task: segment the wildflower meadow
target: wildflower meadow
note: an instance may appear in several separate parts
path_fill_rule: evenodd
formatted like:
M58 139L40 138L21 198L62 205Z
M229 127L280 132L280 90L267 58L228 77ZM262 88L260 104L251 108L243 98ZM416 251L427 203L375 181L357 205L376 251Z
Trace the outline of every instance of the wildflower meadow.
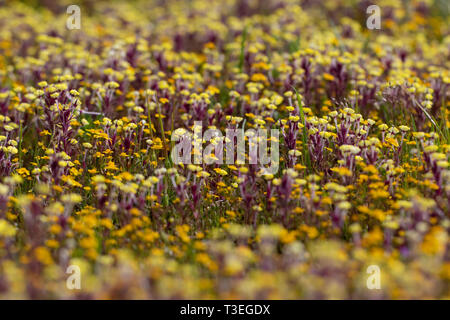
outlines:
M450 299L450 19L448 1L285 0L47 1L5 1L0 2L0 299Z

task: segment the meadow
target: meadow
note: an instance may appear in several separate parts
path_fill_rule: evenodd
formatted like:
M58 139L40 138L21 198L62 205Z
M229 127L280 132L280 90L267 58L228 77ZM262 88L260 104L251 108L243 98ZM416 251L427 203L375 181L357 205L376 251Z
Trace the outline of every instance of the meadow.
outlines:
M76 17L65 12L71 1L7 1L0 9L0 299L450 299L450 100L450 19L445 1L375 1L380 9L380 29L368 29L366 8L373 3L364 0L308 1L287 0L99 1L79 0L80 28L68 28ZM248 147L240 162L216 162L218 154L191 153L210 162L182 163L173 160L174 134L195 131L195 123L201 123L200 136L193 143L206 148L205 130L274 130L279 132L275 139L279 158L274 172L266 172L259 163L251 162ZM369 284L373 269L381 276L374 288Z

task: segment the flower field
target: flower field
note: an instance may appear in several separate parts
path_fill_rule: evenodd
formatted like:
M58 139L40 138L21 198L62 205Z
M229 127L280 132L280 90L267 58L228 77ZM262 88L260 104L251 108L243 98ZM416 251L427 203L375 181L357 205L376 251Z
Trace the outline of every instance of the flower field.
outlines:
M81 28L68 29L70 1L7 1L0 9L0 299L450 299L450 18L446 1L375 1L380 9L381 29L367 28L369 1L299 1L295 0L91 1L79 1ZM251 163L248 145L242 162L218 161L218 153L200 154L201 162L174 162L172 154L179 133L195 131L195 123L201 123L200 135L208 129L278 130L280 137L263 139L277 142L279 159L276 172L265 173L259 163ZM208 141L204 135L196 140L203 150L226 139ZM373 289L369 270L378 270L381 278ZM79 270L79 281L73 281L73 270Z

